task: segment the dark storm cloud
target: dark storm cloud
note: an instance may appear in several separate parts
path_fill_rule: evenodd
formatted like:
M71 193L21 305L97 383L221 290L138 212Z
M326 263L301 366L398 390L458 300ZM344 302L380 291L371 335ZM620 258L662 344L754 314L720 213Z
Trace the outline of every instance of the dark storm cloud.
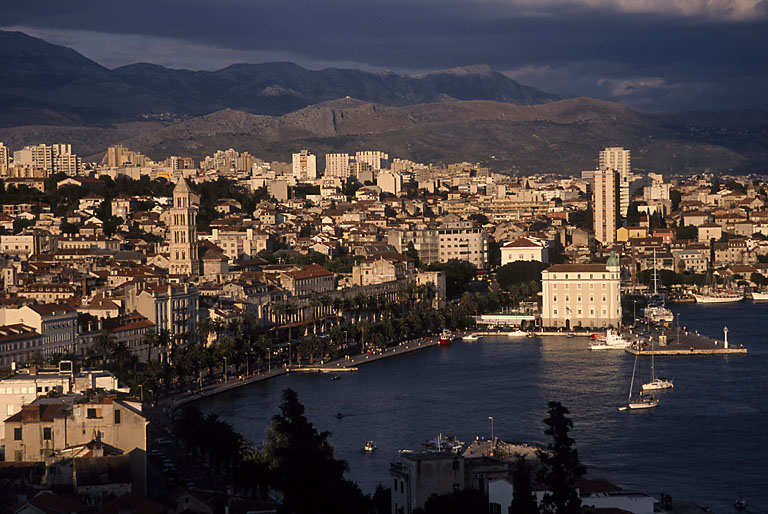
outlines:
M131 36L137 54L131 58L131 45L115 43L113 52L127 63L153 59L163 64L186 63L182 42L211 57L206 66L215 66L218 54L221 66L251 57L284 58L312 68L339 63L353 67L422 71L484 62L526 83L565 94L587 94L649 108L768 107L762 91L768 79L768 36L764 2L732 0L602 0L558 1L513 0L505 2L456 0L434 1L255 1L134 0L129 3L80 1L66 2L25 2L8 8L5 24L44 30L74 30ZM142 49L138 35L156 38L155 43ZM72 46L90 57L94 54L73 41Z

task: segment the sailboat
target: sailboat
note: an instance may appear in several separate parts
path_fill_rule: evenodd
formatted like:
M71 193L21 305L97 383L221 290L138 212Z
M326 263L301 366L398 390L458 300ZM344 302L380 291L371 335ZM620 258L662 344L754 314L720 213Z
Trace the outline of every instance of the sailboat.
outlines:
M667 379L663 377L655 377L655 357L653 351L653 338L651 338L651 381L648 383L642 385L643 391L660 390L672 388L674 387L672 380Z
M658 406L659 400L652 395L646 395L645 393L641 392L638 397L632 399L632 394L636 371L639 353L636 353L634 362L633 371L628 397L627 405L625 406L618 407L619 411L653 408Z
M653 257L654 261L653 266L652 284L653 292L648 298L648 305L643 309L642 314L645 319L650 323L665 325L674 321L674 315L671 310L667 309L664 304L664 300L663 295L659 294L658 289L658 279L656 257L656 253L654 248Z

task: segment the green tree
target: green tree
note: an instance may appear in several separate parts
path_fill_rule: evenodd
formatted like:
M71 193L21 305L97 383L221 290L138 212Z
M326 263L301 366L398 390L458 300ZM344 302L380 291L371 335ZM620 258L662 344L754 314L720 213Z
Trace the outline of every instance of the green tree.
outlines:
M670 189L670 197L672 210L674 211L678 210L680 204L682 200L682 192L676 189Z
M515 285L526 282L532 282L541 283L541 272L548 267L548 265L537 261L514 261L503 266L496 271L496 279L502 289L509 290Z
M539 458L543 467L541 479L547 490L542 501L544 512L555 514L580 514L581 502L576 486L576 480L585 474L585 468L580 464L577 451L574 446L575 440L568 435L573 426L572 420L568 416L569 410L559 402L549 401L549 415L543 422L547 426L544 433L552 438L552 442L548 444L547 451L539 451Z
M698 229L696 226L680 225L676 231L676 239L680 240L681 239L698 239Z
M415 265L417 268L420 267L420 261L418 251L415 247L413 241L408 242L406 251L404 253L406 256L415 260Z
M532 490L531 473L530 468L524 457L520 456L516 461L512 470L513 494L513 498L509 510L509 514L539 514L539 508Z
M329 432L318 432L315 426L304 416L304 406L298 401L297 392L287 388L282 394L281 413L273 417L272 424L267 430L267 438L263 451L263 456L271 473L274 487L283 493L283 511L292 514L326 514L367 512L367 499L355 484L344 479L343 475L347 468L346 462L333 458L333 448L328 441Z
M413 510L413 514L488 514L489 510L488 501L482 492L474 489L464 489L441 495L433 495L428 498L423 509L418 508Z
M455 259L442 263L433 263L428 268L429 271L444 271L446 279L446 293L449 298L460 295L475 275L476 268L473 264L467 261Z

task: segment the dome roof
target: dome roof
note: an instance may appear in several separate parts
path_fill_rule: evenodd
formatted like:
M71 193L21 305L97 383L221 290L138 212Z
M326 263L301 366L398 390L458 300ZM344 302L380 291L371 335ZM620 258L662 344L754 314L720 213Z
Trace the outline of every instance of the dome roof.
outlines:
M606 266L609 267L619 267L620 265L619 259L618 259L613 251L612 251L610 256L609 257L606 262Z

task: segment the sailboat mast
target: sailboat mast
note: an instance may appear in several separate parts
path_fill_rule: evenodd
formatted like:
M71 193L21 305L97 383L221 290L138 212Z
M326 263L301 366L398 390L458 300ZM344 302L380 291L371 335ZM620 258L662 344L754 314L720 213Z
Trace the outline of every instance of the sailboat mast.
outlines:
M629 392L628 399L628 403L631 401L633 386L635 375L638 357L639 353L636 353L633 367L633 371L632 376Z
M651 371L652 373L651 382L655 382L655 358L653 348L653 336L650 337L651 347L651 355L652 359L651 364Z

